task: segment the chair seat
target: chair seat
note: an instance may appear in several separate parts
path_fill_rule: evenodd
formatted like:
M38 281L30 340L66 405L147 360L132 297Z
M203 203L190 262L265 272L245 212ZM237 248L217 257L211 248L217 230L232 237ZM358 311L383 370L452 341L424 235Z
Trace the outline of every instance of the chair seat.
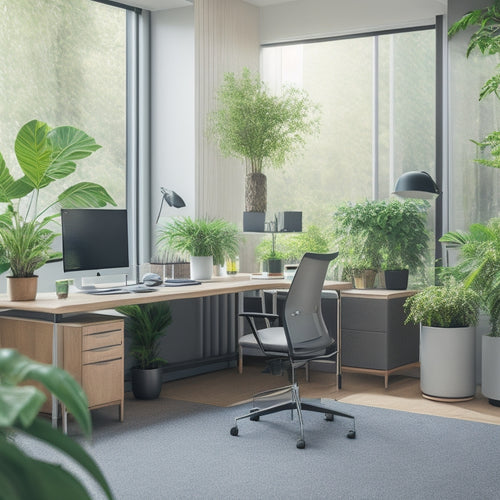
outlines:
M282 353L288 354L289 350L284 329L283 327L271 327L263 329L257 331L262 344L265 350L268 354L275 355ZM328 354L332 352L336 342L332 338L330 343L325 346L325 338L319 337L314 339L297 344L294 349L292 357L296 359L306 358ZM242 336L239 340L239 345L243 348L250 348L259 349L259 346L253 333Z

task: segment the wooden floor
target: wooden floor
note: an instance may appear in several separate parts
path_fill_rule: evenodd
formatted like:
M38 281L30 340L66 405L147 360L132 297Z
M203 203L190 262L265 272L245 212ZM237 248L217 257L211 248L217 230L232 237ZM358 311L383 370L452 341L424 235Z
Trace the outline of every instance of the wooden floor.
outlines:
M300 370L297 375L302 398L327 398L349 403L446 417L463 419L500 425L500 408L490 405L478 389L475 399L466 402L456 403L447 403L431 401L423 398L420 391L418 378L395 375L390 377L388 390L384 389L384 378L378 376L350 373L343 374L342 390L337 390L335 374L311 370L310 382L306 382L304 371ZM260 362L246 363L243 374L238 374L236 368L219 371L163 384L162 396L176 399L228 407L250 401L255 393L265 390L288 385L287 375L275 376L263 372L265 366Z

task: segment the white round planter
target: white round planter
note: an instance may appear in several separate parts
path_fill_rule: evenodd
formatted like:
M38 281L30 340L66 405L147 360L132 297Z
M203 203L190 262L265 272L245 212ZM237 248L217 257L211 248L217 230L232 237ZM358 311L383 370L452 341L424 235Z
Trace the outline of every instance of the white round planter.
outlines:
M208 280L212 278L213 266L213 256L190 256L190 275L191 279L196 280Z
M442 401L456 401L472 399L476 391L475 374L475 327L449 328L444 328L420 326L420 383L422 394L425 398Z
M496 406L500 406L500 337L493 337L486 335L482 335L482 380L481 391L484 396L488 398L490 403Z

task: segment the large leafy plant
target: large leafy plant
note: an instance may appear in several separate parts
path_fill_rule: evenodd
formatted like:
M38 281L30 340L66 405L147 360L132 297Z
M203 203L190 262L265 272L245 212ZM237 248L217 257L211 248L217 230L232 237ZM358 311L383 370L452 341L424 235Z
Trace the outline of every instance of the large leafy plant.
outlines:
M466 286L474 290L479 294L482 305L489 314L491 329L490 336L500 336L500 218L493 218L485 225L477 223L470 226L469 232L456 231L447 233L441 237L440 241L458 245L460 252L460 259L458 265L446 271L464 280Z
M500 53L500 0L494 0L492 4L484 8L474 10L466 14L459 20L451 26L448 33L450 37L470 27L477 27L477 30L471 35L466 54L468 58L473 51L478 50L484 55L494 55ZM482 141L473 141L482 151L490 147L491 159L485 158L479 158L474 161L490 167L500 168L500 131L494 131L486 136ZM485 82L480 92L479 99L480 101L492 94L500 99L499 89L500 87L500 65L497 65L495 74Z
M233 224L222 219L207 219L205 218L195 219L188 217L174 219L166 224L160 229L158 242L159 246L166 250L171 249L193 256L213 256L213 263L223 265L227 258L234 258L238 254L239 236L238 228Z
M452 328L472 326L476 324L478 319L479 305L479 295L471 289L465 287L464 283L458 282L453 278L449 278L440 286L429 286L418 293L406 299L404 306L407 317L405 323L421 324L425 326L447 328Z
M67 454L89 473L100 485L108 498L113 498L110 488L98 466L88 453L77 443L50 425L47 421L37 416L46 398L44 393L32 385L19 385L24 381L37 381L41 383L61 401L75 418L88 438L91 433L91 422L87 399L81 387L68 373L56 367L35 362L11 349L0 349L0 497L8 499L26 499L51 500L57 498L69 498L77 500L90 500L89 494L77 478L59 465L32 458L16 445L16 434L24 434L45 442L57 449Z
M339 251L339 264L349 271L355 271L365 269L401 269L408 268L411 272L423 267L425 255L427 251L429 237L425 225L427 203L414 200L383 200L367 201L356 203L346 203L339 206L334 215L334 233Z
M172 320L171 310L168 302L160 302L158 303L152 303L136 305L127 305L116 308L116 311L126 316L126 332L132 338L132 343L130 349L130 353L136 360L138 369L149 369L156 368L166 363L159 355L159 343L161 338L166 334L166 330Z
M224 81L217 93L217 109L210 114L208 120L208 133L218 145L223 156L231 156L246 161L248 173L261 173L265 167L281 167L305 145L305 137L319 131L319 107L311 101L305 90L293 87L284 87L280 95L273 95L261 80L259 74L252 74L248 68L244 68L240 77L231 72L224 75Z
M10 268L14 277L32 276L37 268L59 255L51 250L51 245L57 234L51 227L53 220L58 217L58 213L49 213L55 208L74 208L101 207L108 204L117 205L102 186L89 182L80 182L65 189L43 208L38 203L40 190L72 174L77 168L76 161L87 157L100 148L95 140L79 129L67 126L51 128L45 123L37 120L32 120L20 128L15 141L15 154L23 175L17 179L13 178L0 152L0 203L6 204L6 210L0 217L0 243L3 247L4 257L0 264L0 273Z

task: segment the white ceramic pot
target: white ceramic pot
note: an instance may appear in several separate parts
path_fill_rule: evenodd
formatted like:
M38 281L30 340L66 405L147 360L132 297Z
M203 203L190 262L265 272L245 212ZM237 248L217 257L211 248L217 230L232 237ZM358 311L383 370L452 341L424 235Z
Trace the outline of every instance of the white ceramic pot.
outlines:
M492 337L488 335L482 335L482 380L481 391L484 396L488 398L490 403L500 407L500 337Z
M190 278L194 280L208 280L212 278L213 266L213 256L190 256Z
M469 399L473 397L476 389L475 376L475 327L449 328L444 328L421 326L420 331L420 383L423 396L432 399Z

